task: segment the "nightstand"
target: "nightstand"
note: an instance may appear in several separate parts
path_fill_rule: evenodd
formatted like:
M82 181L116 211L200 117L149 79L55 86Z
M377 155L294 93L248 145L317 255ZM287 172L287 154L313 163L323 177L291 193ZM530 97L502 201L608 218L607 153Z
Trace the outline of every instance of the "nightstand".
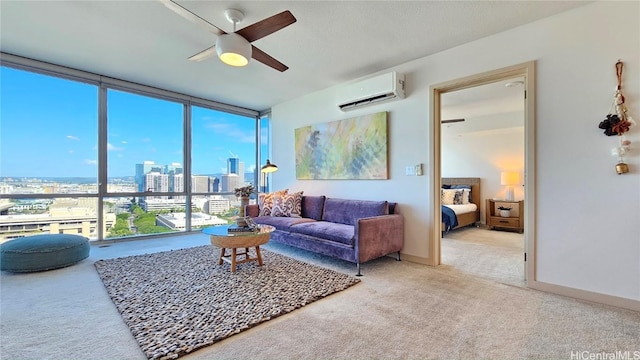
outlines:
M517 201L513 201L493 199L487 199L485 211L486 219L486 223L489 229L501 229L516 230L520 233L522 233L524 229L524 200ZM498 207L509 207L511 208L509 217L502 217L499 213Z

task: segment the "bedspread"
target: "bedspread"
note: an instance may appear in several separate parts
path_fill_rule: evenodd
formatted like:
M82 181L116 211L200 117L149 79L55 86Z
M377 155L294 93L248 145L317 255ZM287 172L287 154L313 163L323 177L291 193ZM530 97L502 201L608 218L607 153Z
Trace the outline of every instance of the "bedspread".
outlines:
M445 225L445 229L442 231L447 232L458 225L457 217L454 211L450 208L446 206L442 205L441 204L442 212L442 221Z

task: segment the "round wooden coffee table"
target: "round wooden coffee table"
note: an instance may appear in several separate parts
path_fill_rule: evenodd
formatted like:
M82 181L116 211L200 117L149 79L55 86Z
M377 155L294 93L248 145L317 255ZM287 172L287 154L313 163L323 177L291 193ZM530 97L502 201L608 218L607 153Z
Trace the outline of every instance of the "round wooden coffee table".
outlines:
M268 242L270 238L270 233L274 231L275 227L268 225L260 225L259 231L253 232L234 232L230 233L227 231L228 226L209 227L202 230L205 234L210 235L211 244L221 248L221 252L218 262L220 266L223 262L227 262L231 264L231 272L235 272L237 264L256 261L260 267L263 263L260 251L260 246ZM256 256L252 258L249 253L249 248L255 248ZM227 249L231 250L230 254L226 253ZM237 258L244 255L242 260Z

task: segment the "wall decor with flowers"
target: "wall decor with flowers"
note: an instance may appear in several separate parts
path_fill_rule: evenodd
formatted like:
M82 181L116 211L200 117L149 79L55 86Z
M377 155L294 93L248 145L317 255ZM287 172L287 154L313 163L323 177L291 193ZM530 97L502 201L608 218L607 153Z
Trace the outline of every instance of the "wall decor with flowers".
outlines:
M615 66L617 81L617 86L613 101L608 114L605 119L599 123L599 128L604 130L604 134L608 136L617 136L619 141L619 146L611 149L611 155L618 158L618 162L616 165L616 171L619 175L629 172L628 166L624 161L624 155L629 153L631 149L631 142L625 138L624 134L628 132L635 124L635 122L628 113L625 103L625 98L622 92L622 84L623 62L619 59Z

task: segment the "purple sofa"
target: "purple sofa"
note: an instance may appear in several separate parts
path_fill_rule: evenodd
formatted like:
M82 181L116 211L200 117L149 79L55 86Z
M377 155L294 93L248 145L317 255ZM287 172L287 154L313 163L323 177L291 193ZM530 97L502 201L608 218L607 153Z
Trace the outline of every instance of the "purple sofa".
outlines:
M385 201L370 201L329 198L322 196L302 196L302 217L294 217L259 216L260 210L257 204L248 205L245 209L247 215L253 218L256 223L271 225L277 229L271 234L271 240L277 242L355 263L360 277L360 264L376 258L396 252L398 261L404 241L404 223L403 216L397 213L396 204Z

